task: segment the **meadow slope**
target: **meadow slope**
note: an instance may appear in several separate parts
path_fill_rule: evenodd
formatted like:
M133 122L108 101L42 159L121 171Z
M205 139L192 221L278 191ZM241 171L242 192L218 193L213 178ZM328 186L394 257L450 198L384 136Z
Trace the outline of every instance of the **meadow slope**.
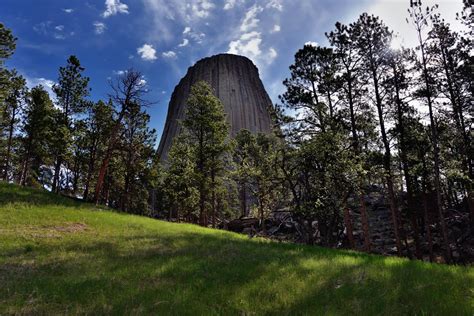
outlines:
M379 314L390 315L415 314L474 315L474 268L433 264L403 259L268 241L222 231L203 228L194 225L168 223L147 218L118 213L53 195L47 192L0 183L0 314L158 314L197 315L207 314L317 314L342 315L353 314L374 315Z

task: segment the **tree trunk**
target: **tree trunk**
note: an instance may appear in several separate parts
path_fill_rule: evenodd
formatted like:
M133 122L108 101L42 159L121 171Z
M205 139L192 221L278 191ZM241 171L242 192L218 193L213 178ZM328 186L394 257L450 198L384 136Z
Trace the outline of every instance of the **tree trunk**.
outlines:
M60 178L60 172L62 161L61 156L58 156L55 163L54 168L54 174L52 186L52 192L57 193L60 191L60 182L59 184Z
M364 249L366 252L370 252L371 250L370 234L368 216L364 197L363 193L359 193L359 200L361 216L361 221L364 234Z
M88 169L85 183L85 187L83 195L83 200L87 200L89 193L90 182L92 177L92 174L94 170L95 162L96 150L96 146L92 146L88 164Z
M100 168L98 177L95 190L95 195L94 199L96 204L99 204L100 194L102 190L104 179L111 157L111 156L116 144L118 134L122 120L125 114L125 109L123 108L116 121L113 128L112 128L108 146L106 152L105 156L103 160Z
M426 97L428 105L431 130L431 134L434 156L434 176L437 206L445 251L445 260L448 264L452 261L447 228L444 216L444 208L441 194L440 171L440 158L437 125L434 116L431 95L431 88L428 74L426 57L425 56L424 46L421 44L421 52L423 72L423 76L426 92ZM420 32L419 34L419 42L422 43Z
M211 172L211 178L212 194L211 198L212 208L212 227L215 228L216 226L216 195L215 193L216 189L215 176L215 172L214 167L213 170Z
M15 124L16 110L14 109L13 108L12 117L10 121L7 145L7 149L5 161L5 167L4 174L3 176L4 180L8 182L8 174L10 162L11 151L13 140L14 122Z
M403 118L402 102L400 96L400 90L399 73L394 62L392 66L394 77L395 99L398 124L399 140L399 149L401 164L401 170L404 176L406 184L408 211L410 215L411 225L413 230L415 245L415 251L417 259L422 259L422 252L419 238L420 234L417 222L417 208L414 201L413 180L409 170L410 168L407 155L407 150L405 134L405 126ZM402 192L403 190L403 180L402 182Z
M357 131L355 114L352 88L352 75L351 71L347 68L348 74L348 81L347 79L348 86L348 96L350 115L351 126L352 140L352 145L354 154L357 158L360 154L360 146ZM359 205L359 209L361 214L361 218L362 226L364 234L364 250L368 252L371 250L370 239L370 235L367 211L364 196L362 179L360 179Z
M390 145L386 133L382 106L382 99L380 95L379 89L378 76L376 67L372 64L372 77L374 86L376 101L376 105L379 119L379 123L385 152L383 161L384 163L385 175L389 197L390 209L393 223L393 227L396 243L397 253L400 257L402 254L402 248L400 236L400 232L398 220L399 217L398 210L395 199L395 195L393 185L393 180L391 168L391 156Z
M344 223L346 228L348 241L351 249L356 249L355 246L354 238L353 233L353 229L351 217L350 213L350 209L349 209L346 204L344 207Z

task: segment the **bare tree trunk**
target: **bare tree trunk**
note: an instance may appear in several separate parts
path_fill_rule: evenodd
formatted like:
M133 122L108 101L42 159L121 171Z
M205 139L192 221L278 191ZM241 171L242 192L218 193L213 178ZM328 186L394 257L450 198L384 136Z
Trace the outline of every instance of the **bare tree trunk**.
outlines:
M352 145L354 154L357 158L360 154L360 148L359 139L357 133L356 120L355 115L353 95L352 86L352 75L350 71L348 71L348 96L350 115L351 126L352 140ZM364 234L364 250L368 252L371 250L370 239L370 235L368 217L365 201L363 189L363 183L360 178L359 209L361 214L361 218L362 226Z
M364 234L364 249L366 252L370 252L371 250L370 234L368 216L367 212L366 205L363 193L359 193L359 201L361 216L361 221Z
M444 216L444 211L441 193L440 174L440 166L439 147L437 125L434 117L432 101L431 88L429 78L423 41L421 37L421 31L418 29L418 37L420 45L423 77L426 91L426 97L428 105L431 130L431 135L434 154L434 175L436 194L436 198L438 206L438 211L445 251L445 259L447 263L451 262L451 253L446 224Z
M382 140L384 147L385 152L383 161L384 163L385 175L389 197L390 209L392 217L394 234L396 241L397 253L400 257L402 254L402 248L398 218L399 218L398 209L396 204L393 184L393 180L391 168L391 156L390 145L386 133L384 118L382 107L382 99L380 95L377 70L375 66L371 65L372 69L372 76L374 87L376 100L376 104L379 120L379 124L381 132Z
M353 233L353 229L351 217L350 213L350 209L349 209L346 204L344 207L344 223L346 228L348 241L351 248L351 249L355 249L355 245Z
M422 159L423 166L422 187L423 204L424 218L426 234L429 250L429 257L431 262L435 261L434 260L433 249L433 244L431 228L431 219L429 215L429 212L427 196L427 174L426 163L424 159Z
M12 117L10 121L9 127L9 131L7 145L7 149L5 161L5 166L4 173L3 177L5 181L8 181L8 174L10 162L11 151L13 140L13 135L16 112L14 108Z
M105 155L100 168L98 177L95 190L95 194L94 201L98 205L104 181L104 179L108 166L110 162L111 156L116 144L119 130L120 128L121 122L125 114L125 110L123 109L115 123L110 135L109 142Z
M54 174L52 186L52 192L57 193L60 191L60 175L62 160L60 156L58 156L55 163L54 168Z
M212 194L211 198L212 208L212 227L215 228L216 226L216 195L215 193L216 189L215 176L215 172L214 167L211 172L211 180Z

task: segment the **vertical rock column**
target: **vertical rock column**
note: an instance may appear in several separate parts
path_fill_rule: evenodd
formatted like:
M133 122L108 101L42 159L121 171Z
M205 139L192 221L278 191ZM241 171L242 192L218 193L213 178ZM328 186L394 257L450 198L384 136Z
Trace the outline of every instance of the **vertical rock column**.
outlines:
M260 79L257 67L247 57L229 54L221 54L199 60L194 66L189 68L186 74L175 88L170 101L165 125L158 150L161 160L166 161L174 137L180 133L179 121L184 119L186 104L192 85L199 81L206 81L212 86L214 93L223 103L230 127L230 136L234 137L241 129L247 129L255 133L260 132L269 133L273 127L269 110L272 103Z

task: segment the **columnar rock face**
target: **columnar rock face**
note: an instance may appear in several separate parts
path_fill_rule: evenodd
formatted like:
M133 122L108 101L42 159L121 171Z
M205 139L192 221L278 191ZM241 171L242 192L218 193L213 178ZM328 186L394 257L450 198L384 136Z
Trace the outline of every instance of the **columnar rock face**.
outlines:
M271 132L272 123L269 111L272 103L259 77L257 67L247 57L229 54L221 54L199 60L194 66L189 68L187 73L175 88L170 101L165 125L159 146L158 153L162 160L167 160L169 150L175 137L180 131L179 121L184 119L187 99L192 85L199 81L206 81L212 86L214 93L223 103L230 127L230 133L233 138L241 129L247 129L253 132Z

